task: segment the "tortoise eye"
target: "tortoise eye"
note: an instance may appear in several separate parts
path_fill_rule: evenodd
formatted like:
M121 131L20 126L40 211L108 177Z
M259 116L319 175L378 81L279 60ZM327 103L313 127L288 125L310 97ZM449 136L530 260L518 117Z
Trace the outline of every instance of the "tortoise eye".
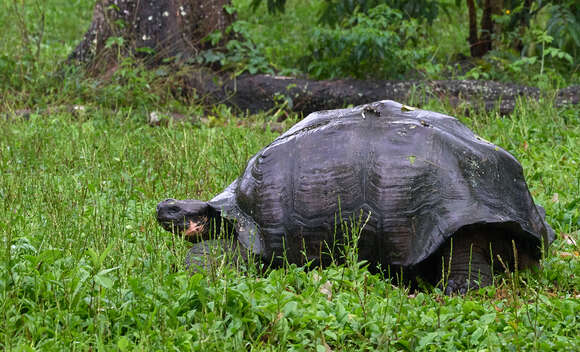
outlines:
M167 209L169 213L176 213L180 212L180 207L179 207L175 205L173 206L169 206Z

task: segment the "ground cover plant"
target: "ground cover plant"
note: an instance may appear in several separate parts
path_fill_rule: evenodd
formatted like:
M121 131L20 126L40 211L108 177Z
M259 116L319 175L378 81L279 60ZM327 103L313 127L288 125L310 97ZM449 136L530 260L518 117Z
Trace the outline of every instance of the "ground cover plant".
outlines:
M130 60L108 83L83 78L80 73L63 76L54 75L54 68L66 57L90 20L91 2L33 2L29 7L13 1L0 3L0 22L3 26L0 61L0 241L0 345L3 350L27 351L38 350L320 350L566 350L580 345L580 248L580 124L577 106L555 108L549 99L520 101L511 115L503 117L494 112L466 112L441 101L431 101L425 108L456 116L482 137L507 149L521 161L533 196L545 209L557 235L538 272L509 272L495 278L495 285L461 296L446 297L437 289L415 292L379 275L370 274L351 249L346 265L320 269L289 266L263 274L251 271L241 274L221 263L213 271L188 275L183 262L188 249L186 241L170 235L155 223L155 204L166 197L208 199L238 177L250 156L276 137L275 128L287 128L301 116L292 116L280 126L276 121L282 111L247 116L224 106L202 107L193 100L174 100L163 84L155 84L165 73L146 71ZM171 122L166 118L175 112L188 117L186 122ZM162 117L161 127L146 124L154 112ZM26 20L16 23L15 11ZM39 41L22 41L22 34Z
M271 272L264 276L253 273L242 275L223 266L211 273L187 275L182 264L188 247L183 240L169 236L154 221L155 202L167 197L208 199L238 175L249 156L277 135L261 128L238 127L235 118L220 126L180 124L164 128L149 127L139 113L98 109L80 117L65 112L48 116L32 115L30 120L2 121L0 151L2 210L2 324L2 344L5 349L154 349L187 348L225 350L248 348L280 350L310 348L344 350L384 348L429 350L438 346L461 349L486 346L491 349L557 349L578 344L580 324L577 314L579 308L578 207L580 192L577 162L580 128L573 110L557 110L541 103L526 102L510 117L483 115L464 120L486 139L506 147L522 161L535 199L545 205L558 237L537 273L510 273L496 279L494 286L460 297L446 297L439 291L416 293L376 275L371 275L353 260L345 266L309 271L293 266Z

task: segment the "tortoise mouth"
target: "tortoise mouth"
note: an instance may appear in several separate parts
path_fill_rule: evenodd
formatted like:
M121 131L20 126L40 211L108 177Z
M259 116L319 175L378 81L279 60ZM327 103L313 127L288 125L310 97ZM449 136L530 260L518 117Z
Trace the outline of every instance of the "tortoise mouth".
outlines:
M206 202L195 200L178 200L169 198L157 204L157 221L166 231L178 234L186 231L196 232L196 230L191 227L197 224L199 226L204 225L207 220L207 216L208 206Z
M189 226L189 222L192 220L184 219L183 221L173 220L168 220L158 219L159 224L167 231L175 234L179 234L185 231Z
M169 198L157 204L157 222L167 231L177 234L185 231L189 223L192 218L182 206L179 201Z
M196 232L200 229L204 227L208 221L207 217L199 216L200 215L173 216L166 214L158 214L157 219L158 223L162 226L164 230L174 234L187 234L191 232Z

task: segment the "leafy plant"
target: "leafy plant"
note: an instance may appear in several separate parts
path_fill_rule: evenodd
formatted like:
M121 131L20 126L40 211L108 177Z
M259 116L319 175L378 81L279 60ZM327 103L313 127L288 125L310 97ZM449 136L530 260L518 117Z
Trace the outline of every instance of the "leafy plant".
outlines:
M523 33L534 26L540 24L541 30L545 30L550 37L554 38L554 47L564 51L573 57L578 57L580 44L580 8L575 0L540 1L534 2L523 2L520 0L512 0L505 3L505 13L495 18L496 21L504 26L504 30L510 37L512 42L520 42Z
M118 68L113 73L109 82L102 85L97 81L93 82L98 85L95 87L99 92L96 99L101 103L112 107L125 106L143 107L147 105L154 104L159 101L160 97L153 84L155 80L163 79L165 74L162 68L155 71L149 71L137 60L131 57L122 58Z
M569 0L559 4L555 4L550 7L550 16L546 25L547 34L554 38L553 42L554 46L578 60L580 53L580 7L576 1Z
M286 0L267 0L267 7L269 12L272 13L276 13L278 12L283 13L285 9L286 4ZM262 0L251 0L251 6L254 11L259 7L262 2Z
M326 0L319 19L321 23L332 26L339 25L358 13L363 13L367 14L373 9L378 6L385 6L399 11L405 19L416 19L420 22L427 21L430 25L437 18L440 9L445 9L447 5L443 2L430 0L409 1L399 0Z
M538 44L538 50L531 51L528 55L524 56L518 55L512 51L508 50L495 50L491 52L473 68L464 75L465 78L474 79L480 79L504 81L509 81L518 80L524 83L538 86L542 88L546 89L552 86L563 86L566 79L562 72L564 67L569 67L573 62L572 56L560 49L552 46L553 38L544 31L537 29L529 32L526 37L526 41Z
M399 10L403 14L405 18L414 18L421 21L426 20L430 25L437 17L440 9L445 9L447 4L443 2L431 0L405 1L403 0L326 0L320 13L319 18L319 22L332 26L339 25L357 13L367 13L372 9L380 5L385 5L391 8ZM286 0L266 0L268 11L271 13L283 13L286 6ZM252 0L251 7L255 11L263 1L261 0Z
M359 78L398 78L423 57L424 53L420 50L407 48L407 45L416 32L418 25L415 20L404 20L401 12L384 5L380 5L370 10L368 14L358 13L349 19L342 27L314 29L308 55L303 58L302 65L305 71L316 78L354 77Z
M272 73L274 72L270 64L263 54L264 50L264 45L254 43L246 30L247 26L247 22L240 20L235 22L227 29L227 33L235 38L228 41L223 48L216 48L216 45L221 41L223 34L219 31L211 34L205 39L212 44L212 49L205 50L198 55L194 60L198 63L208 65L218 65L223 68L233 70L237 76L246 71L251 74L262 73Z

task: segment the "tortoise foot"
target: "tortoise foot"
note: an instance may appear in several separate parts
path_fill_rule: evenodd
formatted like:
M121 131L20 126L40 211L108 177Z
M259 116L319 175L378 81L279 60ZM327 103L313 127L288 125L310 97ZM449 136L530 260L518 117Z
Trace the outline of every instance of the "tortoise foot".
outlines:
M446 295L452 295L453 293L457 293L462 295L467 293L470 290L479 289L477 288L488 286L492 284L492 280L488 277L482 277L476 280L473 279L469 280L467 276L461 275L463 276L450 277L447 284L444 288Z
M455 235L452 241L448 241L443 247L443 262L447 267L442 268L442 272L449 273L444 282L444 288L445 294L449 295L453 293L465 294L470 290L489 285L492 283L492 275L490 261L489 247L490 242L488 233L471 231L469 232L460 232Z

